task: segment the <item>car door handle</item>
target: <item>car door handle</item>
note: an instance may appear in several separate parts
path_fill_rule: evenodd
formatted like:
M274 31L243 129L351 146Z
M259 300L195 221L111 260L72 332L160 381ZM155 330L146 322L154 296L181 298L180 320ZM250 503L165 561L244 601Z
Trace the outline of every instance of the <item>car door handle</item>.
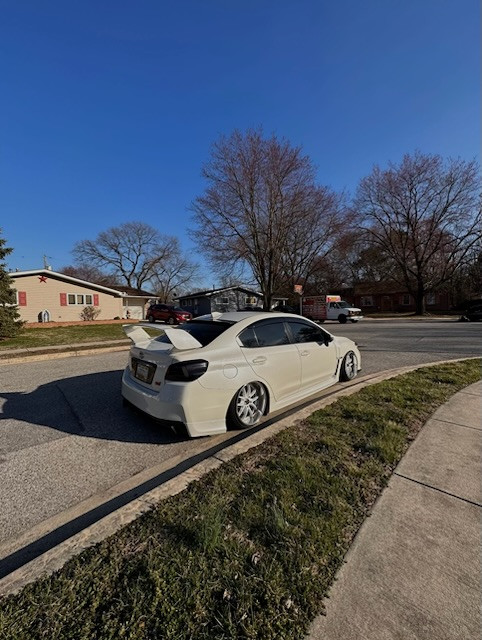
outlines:
M252 363L255 364L262 364L266 362L267 358L263 356L261 356L252 360Z
M301 351L300 354L302 356L308 356L310 352L308 351Z

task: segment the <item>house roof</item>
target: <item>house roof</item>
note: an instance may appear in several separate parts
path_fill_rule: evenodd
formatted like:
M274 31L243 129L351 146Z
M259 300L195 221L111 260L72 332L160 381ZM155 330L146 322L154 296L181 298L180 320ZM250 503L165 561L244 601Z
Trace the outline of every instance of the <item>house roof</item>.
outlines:
M157 296L151 293L125 286L111 286L109 287L70 276L48 269L37 269L35 270L10 272L9 274L11 278L16 279L23 277L34 275L35 276L43 276L88 287L94 289L108 293L117 297L131 296L132 297L143 297L152 298Z
M207 297L211 297L220 293L236 290L245 293L256 296L261 297L260 293L252 290L245 287L239 286L233 286L229 287L225 287L216 289L211 289L200 291L198 291L177 297L176 300L183 299L198 297L206 296Z
M119 291L130 297L156 298L159 297L155 294L141 289L120 285L111 285L111 288Z
M369 295L382 294L387 295L394 294L407 293L407 289L400 285L400 284L387 281L377 282L363 282L355 284L353 288L354 295Z

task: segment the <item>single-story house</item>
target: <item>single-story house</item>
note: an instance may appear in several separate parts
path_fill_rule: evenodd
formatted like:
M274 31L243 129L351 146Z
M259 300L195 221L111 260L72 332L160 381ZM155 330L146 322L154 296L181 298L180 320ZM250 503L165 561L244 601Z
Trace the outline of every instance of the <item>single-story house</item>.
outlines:
M248 308L262 308L263 304L263 298L262 294L241 286L232 286L195 292L181 296L176 299L180 307L190 312L195 316L203 315L214 312L223 312L244 310ZM273 304L285 302L288 299L277 297L273 299Z
M147 306L156 300L155 294L123 286L105 286L83 280L44 268L30 271L16 271L9 274L13 281L13 285L16 290L17 302L21 320L28 322L56 322L77 321L81 319L80 314L85 307L92 306L101 312L95 317L98 321L119 318L144 319Z
M394 313L415 312L415 298L399 285L379 282L357 284L344 294L351 303L360 308L366 313L375 312ZM450 310L451 306L449 295L447 292L435 292L426 294L425 303L427 312L446 312Z

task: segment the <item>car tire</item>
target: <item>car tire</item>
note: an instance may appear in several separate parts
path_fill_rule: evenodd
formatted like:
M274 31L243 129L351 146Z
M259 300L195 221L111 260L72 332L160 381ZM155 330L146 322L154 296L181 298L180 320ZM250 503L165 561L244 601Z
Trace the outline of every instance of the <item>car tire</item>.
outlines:
M343 314L340 314L338 317L338 319L339 323L344 324L347 322L347 316Z
M263 415L265 415L268 403L268 398L266 389L260 382L251 382L246 384L237 391L228 408L227 419L228 426L239 429L253 427L259 423Z
M155 318L151 315L148 315L147 319L149 323L153 323L155 322Z
M176 320L172 317L169 317L167 321L168 324L171 325L171 326L176 324Z
M342 363L340 373L340 381L348 381L353 379L357 376L358 370L358 361L356 356L353 351L349 351L344 357Z

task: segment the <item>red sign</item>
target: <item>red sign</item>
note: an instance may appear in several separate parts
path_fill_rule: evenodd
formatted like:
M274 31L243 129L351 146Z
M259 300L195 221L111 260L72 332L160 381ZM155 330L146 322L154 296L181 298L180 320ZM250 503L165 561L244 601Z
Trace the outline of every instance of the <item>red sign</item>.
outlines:
M300 296L303 292L303 286L300 284L295 284L294 287L294 292L300 294Z

